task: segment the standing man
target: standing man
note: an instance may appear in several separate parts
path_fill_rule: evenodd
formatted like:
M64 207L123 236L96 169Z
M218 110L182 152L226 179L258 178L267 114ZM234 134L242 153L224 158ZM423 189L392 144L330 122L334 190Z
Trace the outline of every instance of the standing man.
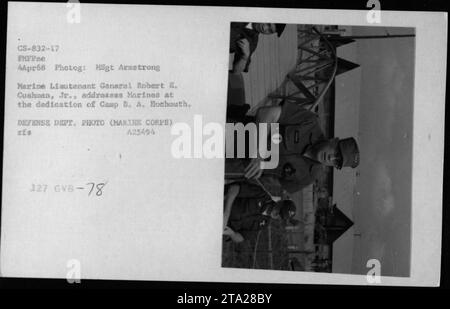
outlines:
M230 174L242 173L242 183L239 195L245 196L252 195L258 192L254 184L255 179L261 184L279 182L282 189L290 193L296 192L315 181L323 166L330 166L340 169L344 167L356 168L359 164L359 150L355 139L351 137L343 139L336 138L326 139L321 129L316 114L291 102L284 102L281 106L261 107L257 112L255 123L279 123L279 136L281 140L279 144L279 161L276 169L261 169L261 158L247 159L227 159L225 166L226 177Z
M251 23L231 22L230 39L230 53L235 53L234 59L232 73L248 72L249 64L250 66L251 56L257 47L259 34L263 34L267 35L277 33L277 36L280 37L285 28L286 24L270 23Z
M281 220L286 221L293 218L296 212L296 206L292 200L282 200L275 202L267 196L260 198L237 198L240 188L236 183L226 187L226 191L224 201L223 236L229 236L231 240L238 243L247 239L249 234L256 232L268 226L270 220Z

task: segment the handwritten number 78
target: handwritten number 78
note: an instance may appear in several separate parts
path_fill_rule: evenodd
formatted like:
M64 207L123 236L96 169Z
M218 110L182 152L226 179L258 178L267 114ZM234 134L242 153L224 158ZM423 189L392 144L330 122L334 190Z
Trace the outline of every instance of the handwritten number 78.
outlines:
M95 194L96 196L100 196L104 193L103 192L102 190L107 183L99 183L97 184L93 182L90 182L86 184L91 187L90 188L88 195L89 196L91 196L93 194Z

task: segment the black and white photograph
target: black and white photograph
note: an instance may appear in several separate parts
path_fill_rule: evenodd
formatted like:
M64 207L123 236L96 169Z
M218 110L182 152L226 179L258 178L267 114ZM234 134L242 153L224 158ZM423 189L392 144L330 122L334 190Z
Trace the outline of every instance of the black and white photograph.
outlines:
M215 295L184 290L169 301L173 303L203 305L251 301L267 304L281 299L270 286L440 286L443 255L443 186L447 20L446 12L393 11L378 1L363 2L354 9L301 8L257 6L225 6L118 3L90 3L72 1L59 3L41 2L8 2L4 29L5 35L4 128L0 238L0 276L20 284L34 277L41 286L55 282L69 288L119 284L123 287L185 283L190 287L212 285L222 290ZM260 287L260 293L232 293L226 288L235 285Z
M224 221L222 267L359 274L367 274L369 265L381 267L381 275L408 277L410 272L411 233L412 129L414 98L415 29L387 27L232 22L230 28L230 57L227 105L227 123L256 124L270 122L279 124L278 140L279 161L275 168L260 168L261 156L227 157L225 161ZM247 133L247 146L256 136Z

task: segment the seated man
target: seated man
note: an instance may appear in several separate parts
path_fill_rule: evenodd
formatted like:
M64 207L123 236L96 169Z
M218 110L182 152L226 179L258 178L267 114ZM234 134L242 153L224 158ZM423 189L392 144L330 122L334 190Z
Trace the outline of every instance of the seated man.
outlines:
M257 47L259 34L272 34L277 33L277 36L280 37L286 25L285 24L263 23L246 23L235 22L231 23L230 36L230 53L235 53L232 72L235 73L248 72L251 56Z
M279 157L278 166L274 169L261 169L261 158L243 159L226 159L225 170L226 174L242 174L241 181L253 182L256 178L263 183L270 177L272 184L274 178L278 180L282 188L290 193L296 192L314 182L323 166L330 166L340 169L344 167L357 167L359 163L359 152L357 144L354 138L341 139L337 138L326 139L322 132L316 114L291 102L285 102L281 106L263 107L258 110L255 120L256 123L278 123L281 141L278 145ZM248 194L247 189L252 187L246 186L239 194Z
M267 226L270 220L289 220L295 216L296 208L295 204L290 200L282 200L275 202L268 196L260 198L237 198L240 189L239 185L235 183L228 186L224 201L224 214L223 225L224 229L223 234L229 237L233 241L238 243L244 241L250 232L256 232Z

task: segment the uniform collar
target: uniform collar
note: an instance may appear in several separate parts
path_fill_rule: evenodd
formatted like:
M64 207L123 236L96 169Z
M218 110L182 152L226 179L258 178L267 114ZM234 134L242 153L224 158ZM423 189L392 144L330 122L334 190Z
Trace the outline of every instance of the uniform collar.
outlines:
M318 138L319 139L313 141L313 132L311 132L309 136L309 142L305 147L302 152L302 155L305 161L308 163L309 167L309 171L310 175L313 175L318 172L316 171L322 167L322 164L319 162L308 157L303 155L310 146L311 148L314 144L315 143L322 141L324 139Z

